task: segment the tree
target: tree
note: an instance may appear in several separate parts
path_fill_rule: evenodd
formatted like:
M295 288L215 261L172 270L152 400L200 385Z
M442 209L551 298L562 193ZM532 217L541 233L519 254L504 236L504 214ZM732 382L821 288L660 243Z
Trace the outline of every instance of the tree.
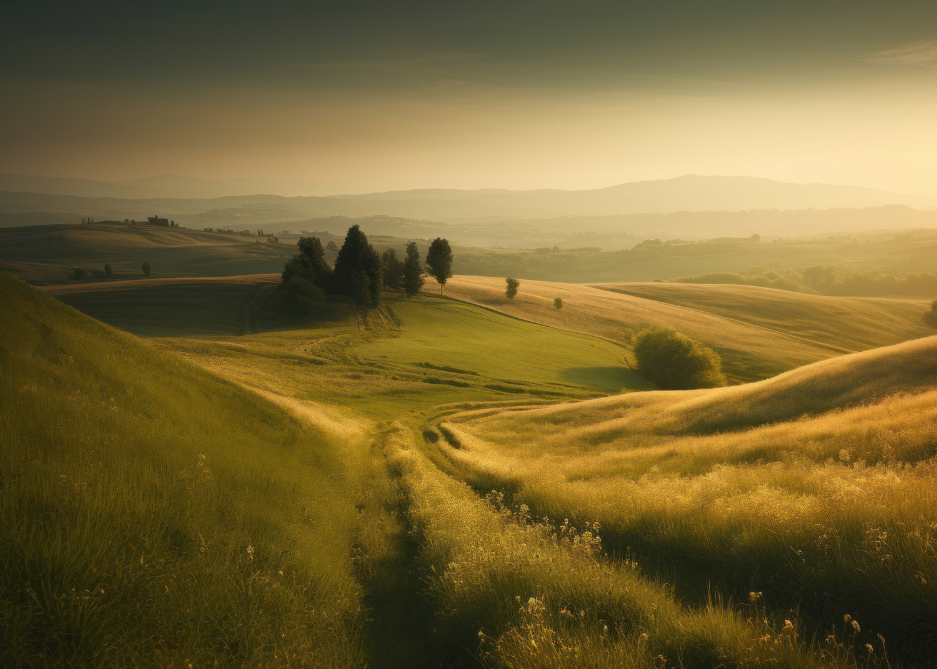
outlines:
M107 278L111 277L113 273L112 268L109 264L105 264L104 267L104 271Z
M376 250L369 244L366 236L357 224L350 227L336 259L331 286L332 292L353 297L361 307L378 306L383 280L383 270L380 257Z
M563 306L563 302L562 298L557 297L554 301L554 305L555 309L560 310Z
M281 275L283 285L292 277L297 276L323 289L328 287L332 269L324 259L325 254L320 240L316 237L301 237L297 243L299 253L292 256L287 262Z
M151 272L151 267L149 262L144 262L142 266L142 270L143 272L146 276L150 276Z
M726 382L721 370L721 359L713 350L671 329L654 327L642 331L635 337L633 351L638 364L638 372L645 378L663 389L685 389L723 386Z
M421 262L418 248L415 242L411 241L407 244L406 251L406 259L404 263L403 283L407 297L411 297L417 294L421 289L424 283L423 274L423 266Z
M72 278L76 280L80 280L88 278L88 274L86 270L77 267L72 270Z
M386 288L396 289L399 287L404 275L405 264L396 257L395 249L391 248L386 250L382 256L383 278L383 283Z
M326 246L326 249L331 252L337 252L338 248L334 241L335 240L330 240Z
M516 295L520 284L519 280L510 277L505 279L506 283L506 295L509 299L513 299Z
M438 237L432 241L426 259L427 269L428 273L436 279L440 286L440 295L448 278L452 276L451 266L452 266L453 255L451 249L447 240Z

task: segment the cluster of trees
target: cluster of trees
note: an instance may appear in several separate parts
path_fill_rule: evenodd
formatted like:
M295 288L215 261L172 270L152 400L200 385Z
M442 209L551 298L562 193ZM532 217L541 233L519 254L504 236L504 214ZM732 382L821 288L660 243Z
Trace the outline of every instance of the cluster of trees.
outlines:
M424 267L416 242L410 241L406 248L406 257L401 261L392 248L380 255L368 241L367 237L357 224L350 227L332 267L325 259L326 250L333 251L338 248L332 241L324 248L318 236L301 237L298 243L299 252L287 261L282 274L281 288L300 302L316 302L326 294L349 296L362 308L375 307L379 304L381 288L385 287L393 289L403 288L408 298L417 295L424 283L424 273L433 276L440 285L440 291L452 273L452 252L447 240L438 238L431 243Z

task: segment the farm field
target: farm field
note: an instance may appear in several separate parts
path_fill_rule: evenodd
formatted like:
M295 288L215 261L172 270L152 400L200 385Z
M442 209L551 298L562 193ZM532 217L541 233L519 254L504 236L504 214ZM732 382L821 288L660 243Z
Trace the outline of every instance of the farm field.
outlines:
M937 339L930 337L882 348L875 343L913 339L925 302L837 298L767 305L751 322L731 314L765 293L711 285L710 310L587 287L523 281L511 314L482 278L455 277L441 299L430 290L410 301L386 291L381 307L364 312L330 300L307 322L283 325L269 315L271 276L158 279L35 288L1 274L3 297L20 325L6 328L0 356L3 406L19 407L0 419L3 450L5 557L0 612L20 639L42 637L47 656L98 667L109 663L290 666L309 656L324 666L374 667L872 666L887 653L892 666L923 666L935 647L935 593L933 466ZM763 381L707 390L656 391L629 368L625 327L660 323L704 332L727 327L740 358L793 370ZM824 348L819 342L833 331L818 324L810 338L767 326L775 311L787 310L808 325L839 305L851 332ZM148 593L145 613L128 615L128 598L104 599L121 592ZM194 609L207 621L227 610L224 625L186 628L183 616ZM34 535L22 530L48 509L58 509L57 523ZM22 663L24 642L3 642L0 652ZM76 646L62 643L63 630L87 629ZM557 296L565 300L560 315L536 306ZM575 329L558 319L580 313L585 325ZM123 332L70 308L69 303L109 321ZM772 346L757 346L758 333L772 333ZM81 524L90 516L110 518L108 523Z

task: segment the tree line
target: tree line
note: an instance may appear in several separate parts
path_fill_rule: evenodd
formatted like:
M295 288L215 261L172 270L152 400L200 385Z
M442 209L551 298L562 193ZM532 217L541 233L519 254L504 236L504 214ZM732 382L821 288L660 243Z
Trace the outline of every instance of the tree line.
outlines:
M453 254L447 239L437 238L431 242L424 264L415 241L407 243L404 260L398 259L395 249L389 249L380 255L369 242L359 225L355 224L349 228L342 246L339 250L333 267L325 259L326 248L317 236L301 237L297 244L299 252L286 261L282 274L281 289L301 302L319 301L326 294L349 297L361 308L375 307L379 305L381 288L403 289L407 297L415 296L423 287L425 274L433 277L439 284L441 293L446 282L452 275ZM330 241L331 251L335 248Z

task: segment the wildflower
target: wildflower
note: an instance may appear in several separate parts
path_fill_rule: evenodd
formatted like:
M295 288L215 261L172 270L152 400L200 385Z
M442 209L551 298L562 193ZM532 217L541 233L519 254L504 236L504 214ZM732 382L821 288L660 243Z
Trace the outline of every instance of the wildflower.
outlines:
M753 604L754 603L762 597L763 593L761 592L754 592L754 591L749 593L750 600Z
M254 551L253 546L249 545L246 550L247 555L249 561L253 561L254 557Z
M851 615L847 614L846 613L843 617L845 623L849 623L852 619Z
M853 619L851 623L855 632L858 633L861 631L860 626L858 622L854 620Z
M874 649L871 644L867 644L869 643L865 644L865 647L868 653L870 654L874 653Z

